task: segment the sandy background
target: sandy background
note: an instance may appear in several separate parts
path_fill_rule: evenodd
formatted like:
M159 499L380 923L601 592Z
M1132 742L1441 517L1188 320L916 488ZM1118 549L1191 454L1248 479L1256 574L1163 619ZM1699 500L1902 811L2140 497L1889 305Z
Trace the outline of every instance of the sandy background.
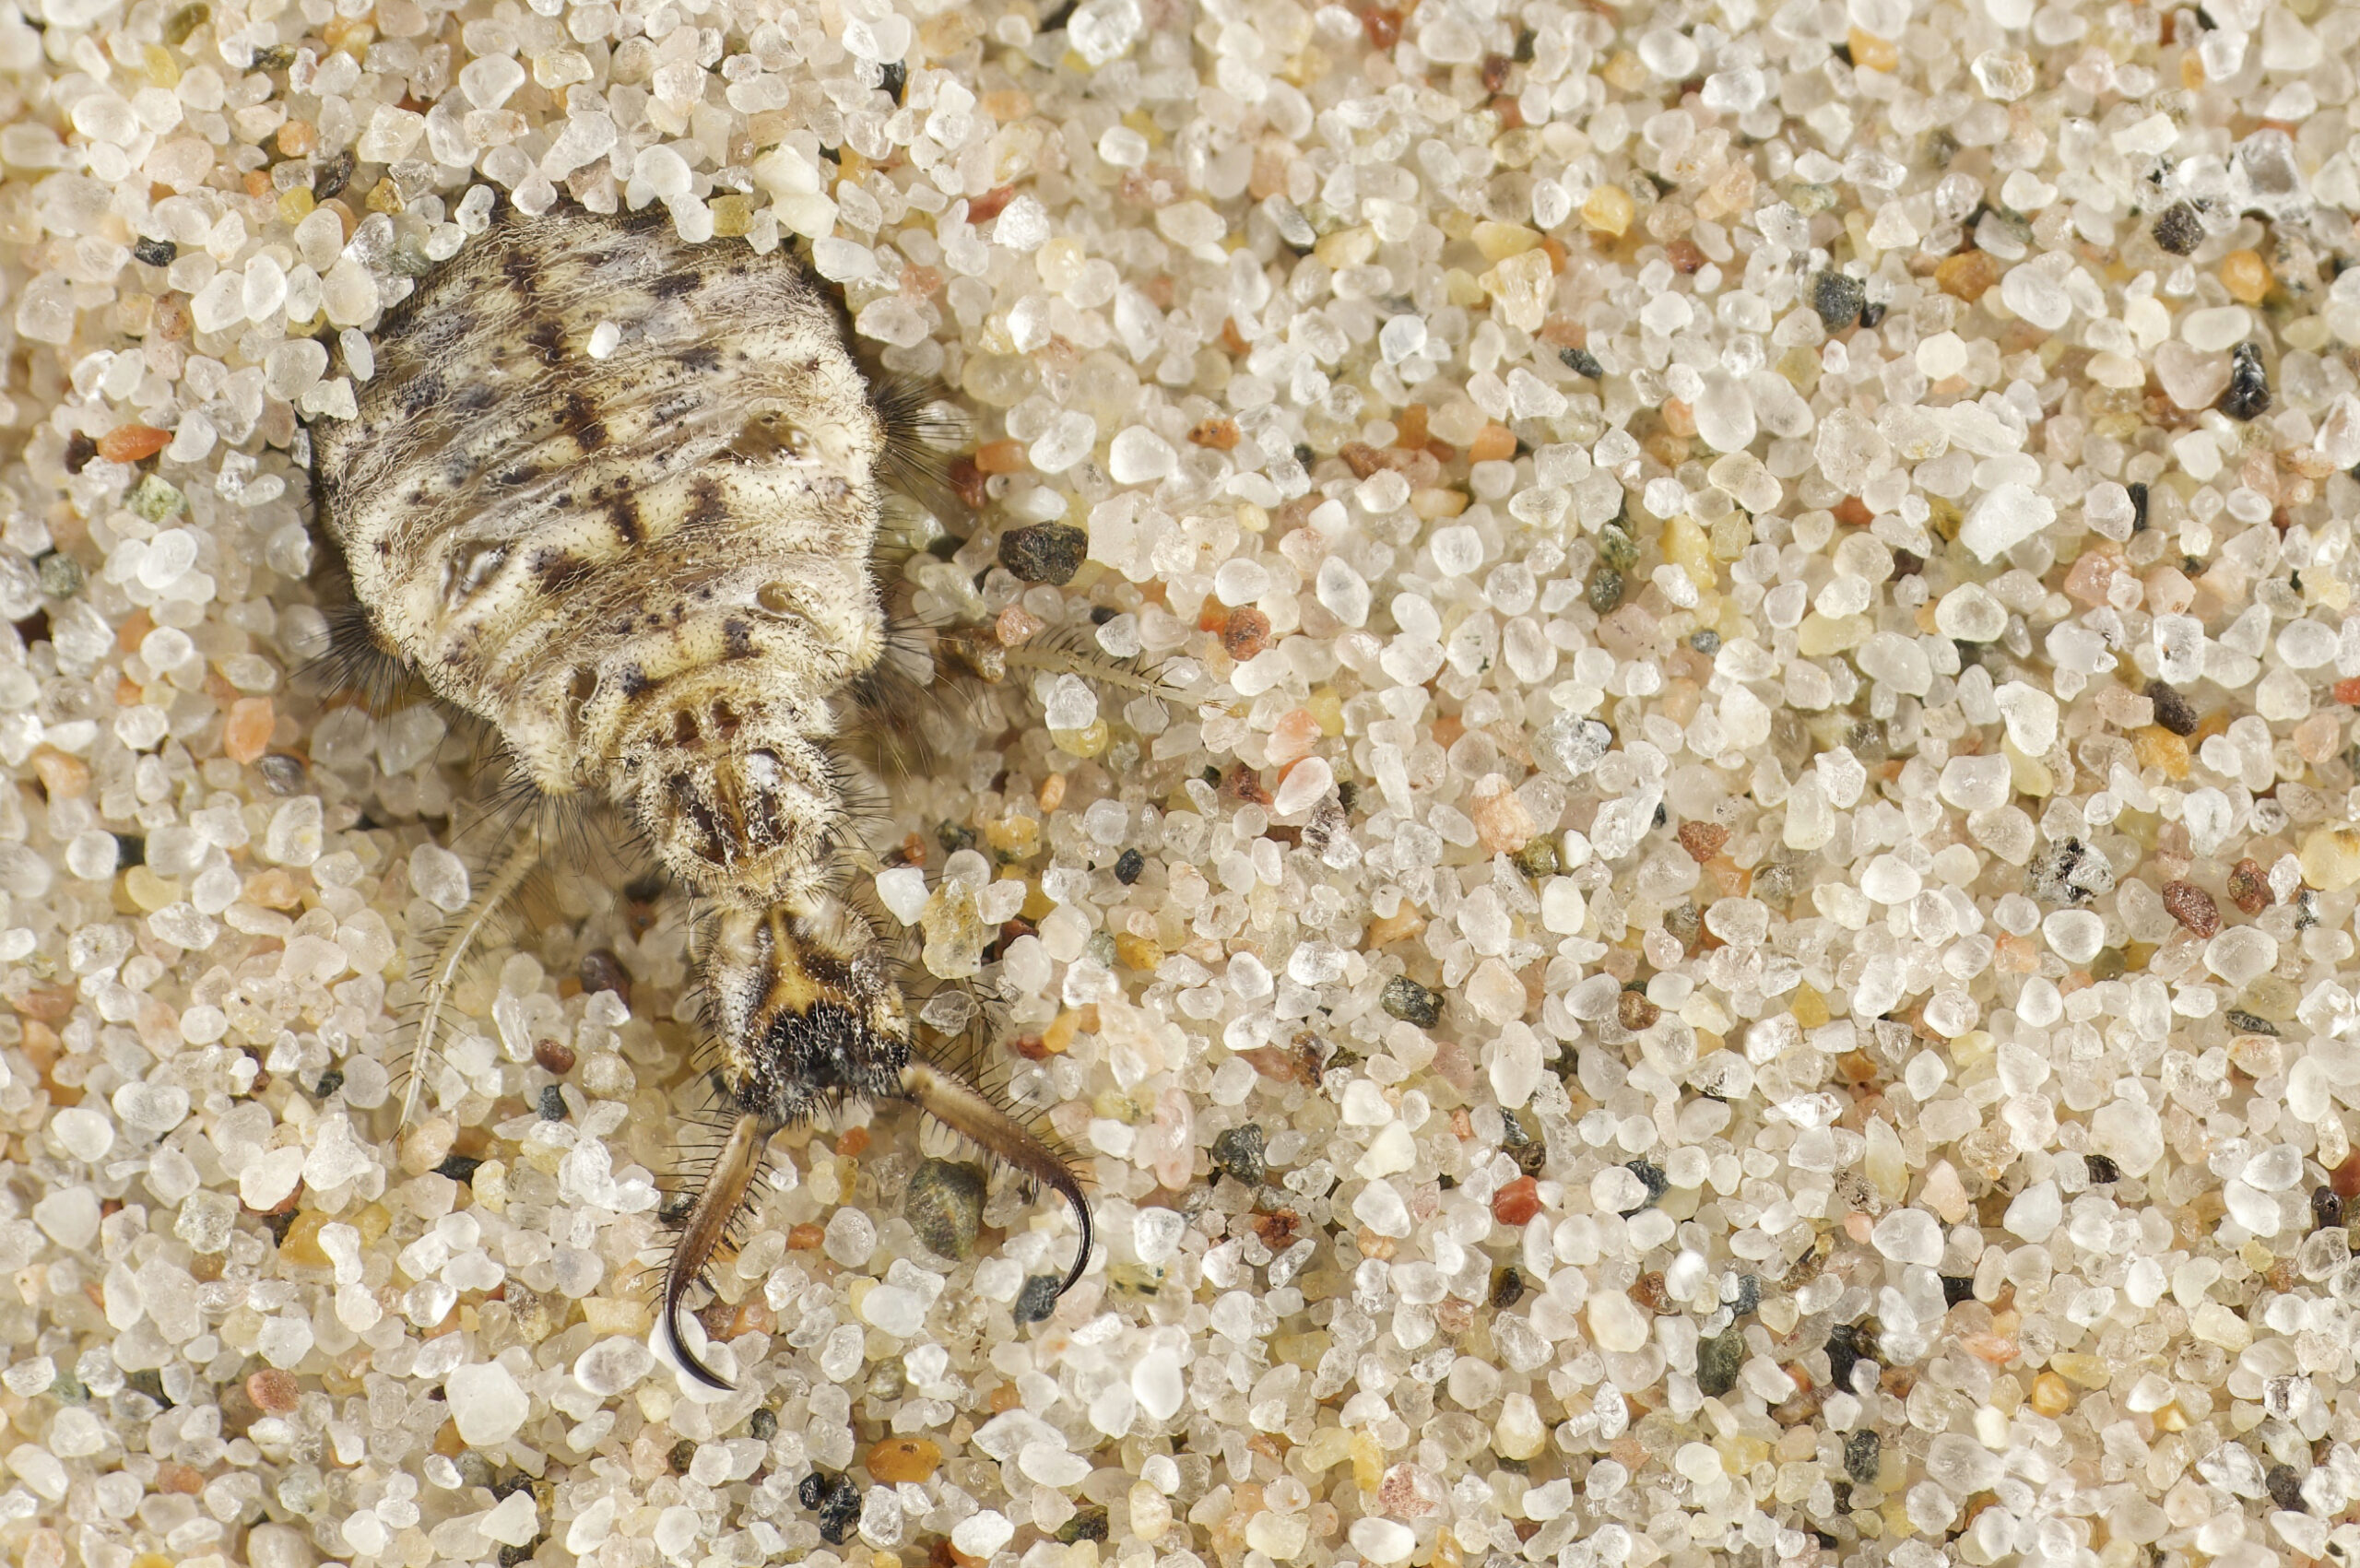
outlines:
M2310 1564L2360 1548L2354 1350L2354 883L2351 519L2360 510L2353 6L1833 3L1379 7L1119 0L930 6L51 3L0 12L0 1554L29 1568L490 1562L1204 1568L1478 1563ZM1172 705L1052 679L941 732L950 761L894 795L873 839L921 973L989 975L1008 999L993 1068L1093 1170L1103 1252L1053 1311L1071 1221L895 1108L782 1138L776 1185L696 1327L742 1391L702 1398L645 1350L664 1185L697 1143L686 909L576 867L468 972L432 1117L395 1133L414 964L485 870L468 737L423 706L372 715L296 680L321 648L303 424L349 409L377 316L484 227L494 199L664 209L685 240L808 253L883 368L942 381L974 424L908 589L919 613L1147 659L1193 685Z

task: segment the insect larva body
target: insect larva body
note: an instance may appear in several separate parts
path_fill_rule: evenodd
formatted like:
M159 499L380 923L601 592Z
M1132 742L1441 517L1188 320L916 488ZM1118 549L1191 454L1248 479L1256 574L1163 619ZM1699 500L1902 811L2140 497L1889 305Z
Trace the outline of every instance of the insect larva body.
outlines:
M835 743L855 718L846 690L886 654L886 623L871 566L897 430L846 348L835 312L792 260L727 245L685 246L664 223L567 212L501 220L389 315L355 419L315 426L321 519L346 559L369 639L443 700L488 722L531 787L549 799L601 801L629 815L666 871L712 910L700 961L729 1131L666 1272L664 1326L684 1367L718 1385L677 1337L680 1303L750 1193L769 1135L847 1098L905 1097L1069 1198L1084 1230L1068 1287L1088 1261L1089 1210L1067 1165L987 1096L914 1056L903 997L876 932L833 892L852 842ZM465 937L436 967L420 1054L465 941ZM539 851L520 843L491 884L504 898Z

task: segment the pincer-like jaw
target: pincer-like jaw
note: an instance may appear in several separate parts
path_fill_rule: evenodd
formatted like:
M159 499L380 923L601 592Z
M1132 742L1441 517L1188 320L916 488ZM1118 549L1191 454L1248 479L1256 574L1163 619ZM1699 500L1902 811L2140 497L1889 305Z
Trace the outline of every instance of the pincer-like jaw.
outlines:
M731 1225L750 1198L760 1176L764 1148L774 1126L767 1126L759 1115L740 1114L714 1160L682 1225L666 1270L662 1290L661 1334L678 1364L695 1381L712 1389L728 1391L734 1386L712 1370L690 1349L680 1331L680 1315L690 1289L702 1279L714 1256L728 1239Z
M689 1351L678 1329L681 1306L751 1196L770 1134L849 1100L904 1099L1068 1200L1080 1231L1080 1247L1059 1293L1074 1286L1087 1268L1094 1236L1092 1213L1079 1177L1060 1156L992 1096L951 1072L914 1055L907 1012L874 934L862 917L825 896L770 905L727 909L712 924L702 956L708 1023L719 1045L716 1079L732 1127L687 1217L664 1280L662 1332L679 1366L709 1387L729 1386Z
M993 1098L962 1079L927 1062L913 1060L902 1071L901 1092L927 1114L1064 1197L1073 1211L1080 1234L1075 1258L1058 1288L1059 1296L1073 1288L1088 1267L1094 1238L1093 1216L1078 1176L1059 1155Z
M770 1135L849 1099L877 1099L899 1095L908 1055L906 1015L867 924L830 898L760 908L728 908L713 923L702 956L708 1024L719 1045L715 1079L732 1126L684 1220L664 1279L662 1332L677 1362L692 1378L714 1389L730 1386L690 1350L679 1330L682 1305L752 1197Z

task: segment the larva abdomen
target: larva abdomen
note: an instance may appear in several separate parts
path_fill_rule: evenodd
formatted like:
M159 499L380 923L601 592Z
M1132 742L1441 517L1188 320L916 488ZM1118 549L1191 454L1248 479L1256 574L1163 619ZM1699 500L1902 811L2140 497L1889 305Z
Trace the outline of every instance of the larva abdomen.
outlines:
M700 891L766 901L803 883L839 815L824 776L828 694L876 661L883 621L867 570L880 506L874 471L884 432L828 306L790 259L681 244L664 227L571 213L506 220L435 276L388 321L357 419L321 431L324 512L381 636L442 697L494 724L533 784L550 796L589 791L630 807L671 872Z

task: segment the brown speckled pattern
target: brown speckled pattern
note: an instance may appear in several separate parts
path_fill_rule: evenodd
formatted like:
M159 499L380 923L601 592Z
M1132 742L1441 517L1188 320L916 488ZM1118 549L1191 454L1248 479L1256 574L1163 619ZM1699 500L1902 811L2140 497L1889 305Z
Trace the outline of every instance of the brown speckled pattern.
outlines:
M363 387L357 419L318 425L323 511L379 634L442 697L493 724L536 785L549 795L595 794L631 808L671 873L704 894L753 905L811 892L843 812L824 756L835 725L827 699L879 656L883 624L868 567L880 507L875 474L885 433L829 307L792 261L728 243L689 248L665 227L567 211L538 218L508 218L437 273L380 329L377 375Z

